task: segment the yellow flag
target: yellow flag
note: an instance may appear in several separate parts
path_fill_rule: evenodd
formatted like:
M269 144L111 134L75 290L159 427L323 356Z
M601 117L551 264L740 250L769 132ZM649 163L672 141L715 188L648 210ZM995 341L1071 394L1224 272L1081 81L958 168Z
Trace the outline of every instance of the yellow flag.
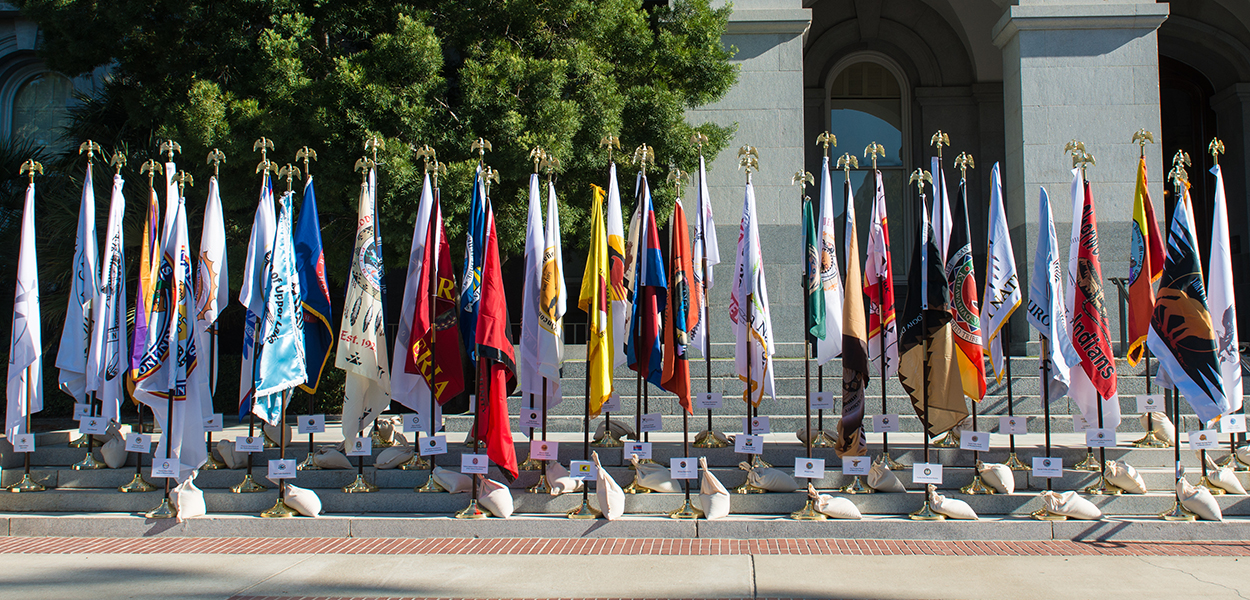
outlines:
M608 286L609 275L608 244L602 208L605 196L604 189L592 185L594 195L590 249L582 282L578 306L588 314L587 361L587 373L591 416L598 416L604 403L612 393L612 366Z

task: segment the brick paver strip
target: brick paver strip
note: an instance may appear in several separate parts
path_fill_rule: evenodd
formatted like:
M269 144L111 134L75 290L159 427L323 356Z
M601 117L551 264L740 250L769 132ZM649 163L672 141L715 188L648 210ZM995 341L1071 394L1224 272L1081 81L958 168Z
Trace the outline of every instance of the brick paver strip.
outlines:
M831 539L694 539L678 541L658 539L552 539L384 538L370 539L348 538L140 538L4 537L0 539L0 554L394 554L499 554L548 555L552 554L619 555L910 555L1072 556L1091 555L1141 556L1250 556L1250 542L1088 542L1066 541L966 541Z

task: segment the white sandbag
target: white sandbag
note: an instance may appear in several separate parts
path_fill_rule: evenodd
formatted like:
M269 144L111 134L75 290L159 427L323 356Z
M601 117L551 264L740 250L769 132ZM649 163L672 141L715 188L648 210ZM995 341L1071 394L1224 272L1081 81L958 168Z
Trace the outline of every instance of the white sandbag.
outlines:
M566 493L581 491L584 484L582 480L570 478L568 471L557 461L548 461L546 471L545 471L548 483L551 489L550 495L557 496Z
M285 502L288 506L297 511L302 515L310 517L318 517L322 509L322 503L319 497L313 490L297 487L288 483L286 484Z
M228 469L239 469L246 465L246 453L237 453L235 450L234 440L223 439L218 442L216 450L218 455L221 459Z
M710 471L705 457L699 457L699 465L702 472L700 483L700 491L699 498L701 507L707 519L718 519L727 516L730 512L731 499L728 491Z
M355 467L347 456L337 449L331 446L323 446L316 451L313 458L313 463L324 469L351 469Z
M193 482L194 477L190 477L182 483L173 488L170 495L171 504L175 507L178 521L181 522L191 518L206 515L206 507L203 492Z
M748 471L747 484L771 492L793 492L799 490L800 486L795 478L779 469L768 467L759 467L753 468L746 462L741 462L739 468Z
M479 477L479 504L495 516L506 519L510 517L514 509L513 497L507 486L499 482L483 477Z
M124 466L127 460L127 453L125 446L124 438L117 436L110 436L108 440L102 446L92 451L109 469L116 469Z
M375 460L374 465L376 469L392 469L409 460L414 456L413 448L405 445L397 445L385 449L381 451Z
M1004 494L1010 494L1014 493L1015 485L1014 475L1010 468L1003 464L995 463L984 463L978 460L977 465L977 469L984 482L991 486L996 492Z
M730 444L728 436L722 432L718 431L711 431L711 437L717 440L722 444L726 445Z
M471 491L472 483L471 477L467 475L441 467L435 466L432 472L432 476L435 482L449 493L466 493Z
M808 496L812 499L815 510L832 518L856 520L862 519L862 515L852 501L844 497L837 497L826 494L817 494L813 485L808 483Z
M1134 494L1146 494L1147 490L1143 478L1132 466L1121 460L1109 460L1105 462L1107 480L1113 485L1122 489L1127 493Z
M621 517L624 511L625 495L622 489L602 466L596 452L592 452L591 456L596 468L596 494L600 510L606 519L613 520Z
M1207 479L1215 486L1230 494L1241 495L1245 495L1246 491L1242 484L1241 484L1232 468L1227 467L1221 468L1216 466L1209 456L1205 457L1208 469Z
M1206 488L1193 486L1185 478L1179 478L1176 490L1180 502L1183 507L1204 520L1223 521L1221 510L1216 500Z
M631 455L631 461L636 471L635 480L639 486L657 492L678 493L683 490L678 483L671 478L671 472L669 468L655 463L641 463L636 455Z
M1244 464L1250 465L1250 445L1243 445L1235 449L1235 455L1238 460Z
M618 440L625 439L637 439L637 435L628 422L620 419L611 420L611 428L614 435ZM604 421L600 421L593 436L593 441L599 441L603 439L605 435L605 425Z
M1090 501L1080 496L1074 491L1060 493L1052 491L1045 491L1040 494L1045 510L1051 513L1081 520L1096 520L1101 518L1102 514L1099 508Z
M280 436L285 436L285 440L289 445L293 438L293 433L290 425L276 426L262 421L262 428L264 436L275 446L281 446L281 441Z
M121 433L121 424L117 421L111 418L106 427L103 437L105 440L122 438L123 444L125 436Z
M975 512L967 502L952 498L947 498L936 492L936 486L929 484L927 487L931 509L938 513L954 519L977 520L978 518Z
M878 492L889 493L901 493L906 492L905 487L894 473L885 465L881 463L873 463L870 468L866 482L869 487Z
M1147 428L1147 413L1149 416L1150 426L1155 430L1158 436L1174 446L1176 443L1176 427L1165 413L1161 412L1149 412L1139 416L1139 421L1143 429Z
M796 431L796 436L802 444L807 445L807 440L806 436L807 434L807 428L801 428ZM813 430L814 437L819 436L819 430Z

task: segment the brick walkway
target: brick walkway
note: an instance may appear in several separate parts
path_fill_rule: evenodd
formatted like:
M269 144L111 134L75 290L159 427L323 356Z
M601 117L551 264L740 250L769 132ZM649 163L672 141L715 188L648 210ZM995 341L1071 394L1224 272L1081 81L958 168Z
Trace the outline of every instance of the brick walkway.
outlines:
M398 555L433 554L598 555L810 555L1049 556L1250 556L1250 542L1184 542L964 541L911 541L816 539L717 540L713 539L545 539L523 538L482 539L449 538L414 539L368 538L35 538L0 538L0 554L381 554Z

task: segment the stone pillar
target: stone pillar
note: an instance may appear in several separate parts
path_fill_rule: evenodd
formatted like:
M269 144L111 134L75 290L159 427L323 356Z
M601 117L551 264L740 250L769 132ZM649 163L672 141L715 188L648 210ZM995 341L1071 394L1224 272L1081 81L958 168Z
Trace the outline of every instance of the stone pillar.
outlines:
M1225 143L1226 154L1221 156L1220 162L1224 176L1230 228L1230 244L1233 255L1234 283L1250 281L1250 186L1246 176L1250 171L1250 81L1235 84L1216 93L1211 102L1217 118L1217 135ZM1240 331L1247 331L1250 326L1250 310L1241 310L1238 314Z
M1073 217L1070 197L1071 161L1062 150L1070 139L1081 139L1098 161L1088 172L1099 222L1100 258L1104 278L1128 275L1131 212L1135 187L1138 146L1130 141L1133 133L1143 127L1159 135L1161 131L1158 71L1157 28L1168 16L1168 5L1148 0L1118 0L1094 4L1063 0L1017 0L1006 11L991 33L1003 56L1005 144L1004 186L1019 270L1026 295L1036 243L1039 186L1045 186L1051 199L1064 264ZM1146 147L1151 196L1161 219L1163 169L1161 149L1156 145ZM1113 283L1103 281L1113 341L1117 347L1120 335L1118 293ZM1026 319L1012 319L1017 343L1024 339Z

